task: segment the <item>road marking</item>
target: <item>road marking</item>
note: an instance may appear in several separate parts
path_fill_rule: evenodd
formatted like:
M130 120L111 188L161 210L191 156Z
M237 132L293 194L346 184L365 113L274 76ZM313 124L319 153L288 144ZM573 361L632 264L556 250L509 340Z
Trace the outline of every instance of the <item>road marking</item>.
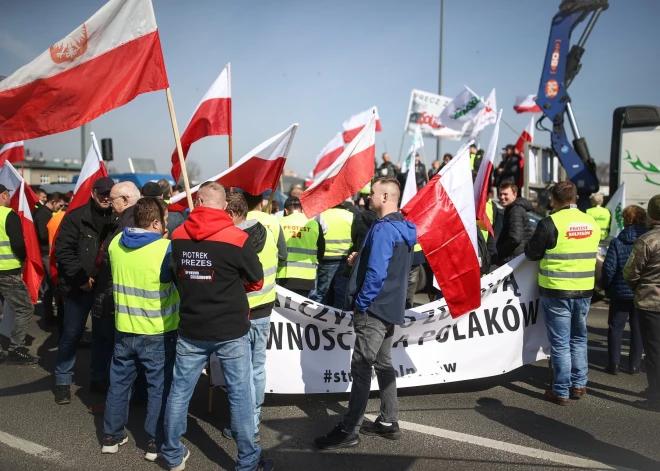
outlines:
M17 449L34 456L45 459L56 460L61 457L61 453L50 449L41 445L11 435L4 432L0 431L0 442L10 447Z
M399 427L403 429L447 439L471 444L507 452L542 460L553 462L569 466L579 467L585 469L630 471L636 471L629 468L609 465L596 461L558 453L527 447L467 434L409 422L399 421ZM364 416L374 422L378 416L372 415L366 415Z

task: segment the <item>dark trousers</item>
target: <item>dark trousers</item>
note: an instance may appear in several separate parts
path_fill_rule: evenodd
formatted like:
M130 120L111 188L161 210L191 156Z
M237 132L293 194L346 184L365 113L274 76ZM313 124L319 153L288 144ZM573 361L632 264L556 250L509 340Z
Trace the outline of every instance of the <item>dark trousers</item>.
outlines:
M44 271L44 275L41 288L42 290L42 306L45 319L51 319L54 317L53 302L55 291L55 287L50 272L50 258L48 254L44 255L42 253L42 260Z
M660 401L660 311L649 311L638 309L639 321L641 332L642 341L646 355L645 360L647 372L647 377L649 385L649 399Z
M637 311L634 305L634 299L618 300L612 299L609 306L608 327L608 358L610 366L619 365L620 361L622 340L626 322L628 320L630 327L630 350L628 358L628 368L639 368L641 363L642 353L642 339L639 324Z
M3 299L15 313L15 317L13 329L11 335L9 350L12 351L24 347L25 339L34 311L34 308L26 285L20 275L0 275L0 321L2 317Z

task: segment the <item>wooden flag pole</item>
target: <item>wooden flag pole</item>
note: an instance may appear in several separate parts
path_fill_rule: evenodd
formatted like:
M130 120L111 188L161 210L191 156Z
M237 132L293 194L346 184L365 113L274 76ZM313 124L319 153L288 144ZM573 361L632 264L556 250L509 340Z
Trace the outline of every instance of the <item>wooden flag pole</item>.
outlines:
M187 172L181 144L179 132L174 110L171 94L169 86L166 90L166 94L172 127L175 139L178 156L184 182L184 186L188 203L189 209L193 211L193 204Z
M265 212L268 214L271 214L271 205L273 200L274 194L276 190L272 189L271 192L270 197L269 197Z

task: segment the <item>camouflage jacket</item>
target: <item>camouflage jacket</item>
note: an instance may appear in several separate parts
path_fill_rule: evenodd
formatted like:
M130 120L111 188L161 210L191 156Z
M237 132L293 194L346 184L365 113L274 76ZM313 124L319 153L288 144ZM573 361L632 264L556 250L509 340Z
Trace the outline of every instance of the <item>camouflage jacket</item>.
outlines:
M635 291L635 306L639 309L656 312L660 312L660 222L655 222L649 231L636 240L631 254L623 270L623 276L629 287Z

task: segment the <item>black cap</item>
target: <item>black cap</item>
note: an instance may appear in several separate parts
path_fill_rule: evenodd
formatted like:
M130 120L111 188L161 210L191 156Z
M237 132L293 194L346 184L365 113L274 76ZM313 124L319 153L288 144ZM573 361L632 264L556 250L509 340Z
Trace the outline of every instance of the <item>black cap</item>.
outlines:
M656 220L660 220L660 194L656 195L649 200L647 207L647 212L650 218Z
M299 199L300 198L291 196L286 199L284 204L284 208L287 208L295 205L296 206L301 206L301 204Z
M162 189L158 183L154 182L147 182L142 188L141 192L143 196L150 197L159 197L163 195Z
M4 193L5 191L9 191L9 190L5 185L1 184L0 185L0 193Z
M515 146L511 144L509 144L505 146L502 150L515 150Z
M100 194L109 193L115 184L114 180L108 177L103 177L96 180L93 185L93 190Z

